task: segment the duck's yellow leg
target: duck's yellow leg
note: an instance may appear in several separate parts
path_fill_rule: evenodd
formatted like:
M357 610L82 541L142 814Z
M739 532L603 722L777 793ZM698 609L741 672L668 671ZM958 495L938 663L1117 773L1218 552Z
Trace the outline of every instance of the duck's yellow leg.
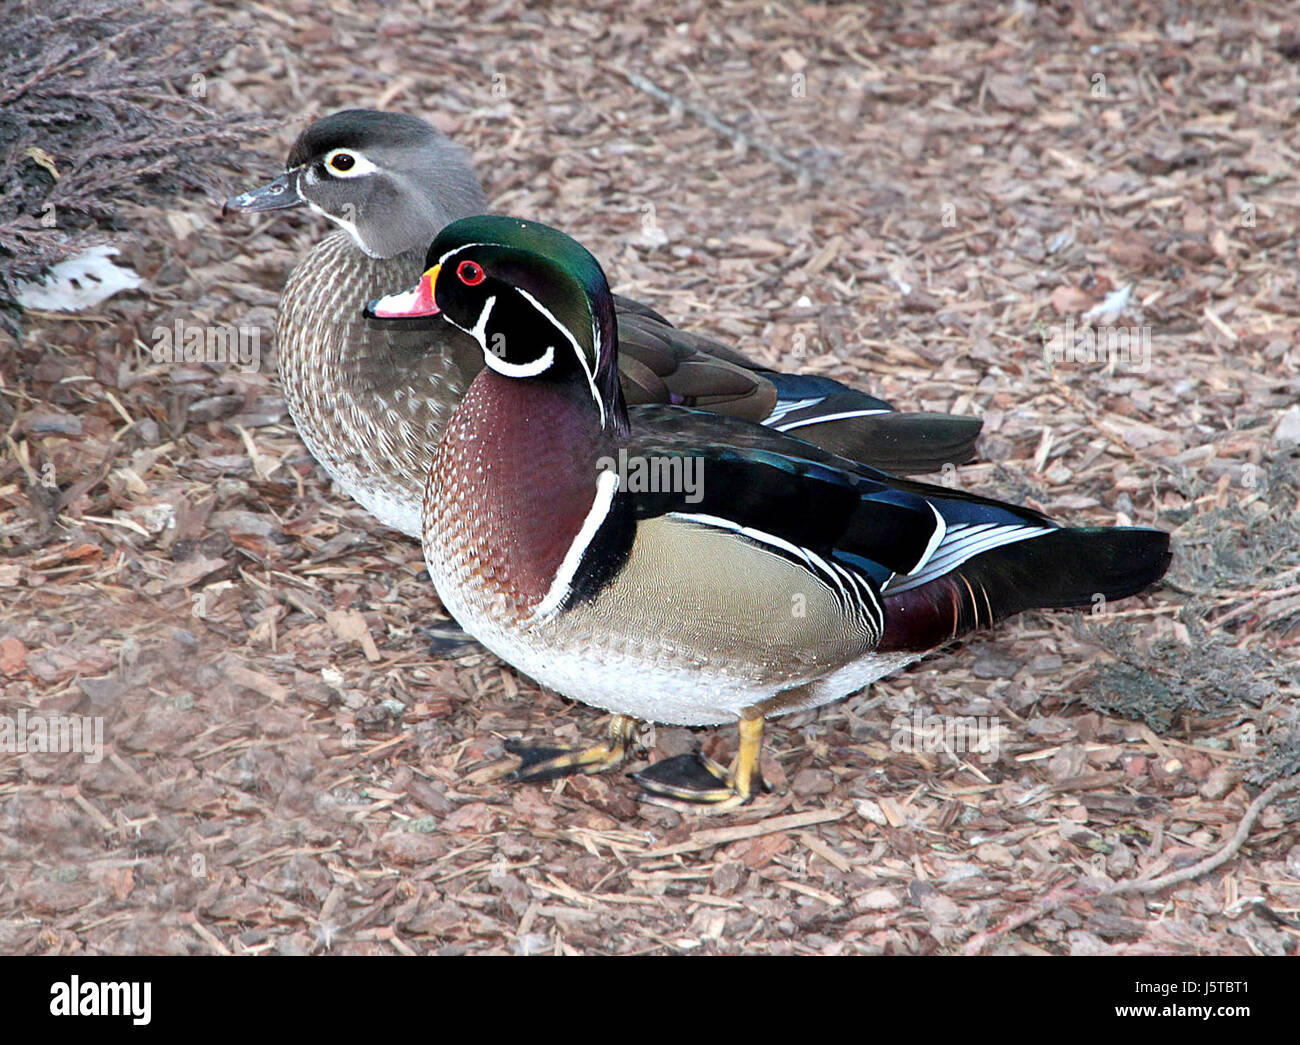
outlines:
M569 749L525 744L508 740L504 747L514 758L489 767L474 776L476 782L499 779L515 782L543 781L577 773L592 775L613 768L623 760L638 731L638 721L626 715L615 715L610 719L605 742L580 749Z
M681 801L708 805L717 810L730 809L750 802L757 792L766 789L759 766L765 717L757 713L739 720L740 741L738 752L729 769L698 752L661 760L644 771L632 775L634 780L649 793Z

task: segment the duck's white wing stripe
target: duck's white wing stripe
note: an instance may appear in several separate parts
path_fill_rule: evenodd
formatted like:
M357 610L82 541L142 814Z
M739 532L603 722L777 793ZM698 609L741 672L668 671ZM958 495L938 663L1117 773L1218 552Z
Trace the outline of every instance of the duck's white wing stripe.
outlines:
M782 424L774 424L771 416L763 424L773 427L782 432L788 432L805 426L860 417L891 413L893 411L882 409L863 409L805 418Z
M942 544L948 532L948 526L938 510L933 504L929 504L935 518L936 525L926 548L917 563L910 572L914 574L924 567Z
M786 402L778 402L766 419L762 423L767 426L774 426L788 413L810 407L822 402L826 397L822 396L793 400Z
M954 570L974 556L999 547L1051 533L1054 529L1027 525L981 524L951 524L946 529L946 533L931 555L922 561L920 568L909 574L893 576L883 587L884 593L891 596L919 586Z

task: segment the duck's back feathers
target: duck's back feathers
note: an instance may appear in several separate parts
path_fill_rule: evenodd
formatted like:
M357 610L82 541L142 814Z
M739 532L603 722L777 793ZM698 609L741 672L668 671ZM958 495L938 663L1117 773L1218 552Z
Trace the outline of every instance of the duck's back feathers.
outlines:
M660 318L637 311L622 310L637 303L619 298L618 326L619 360L624 396L628 405L668 403L721 412L761 424L777 406L777 388L736 352L729 361L710 340L676 329Z
M786 374L766 368L726 345L676 327L641 303L616 296L619 338L619 363L627 405L664 404L687 406L762 424L849 459L866 462L884 471L905 475L941 471L946 466L971 461L983 422L979 418L928 412L897 413L889 403L824 376Z

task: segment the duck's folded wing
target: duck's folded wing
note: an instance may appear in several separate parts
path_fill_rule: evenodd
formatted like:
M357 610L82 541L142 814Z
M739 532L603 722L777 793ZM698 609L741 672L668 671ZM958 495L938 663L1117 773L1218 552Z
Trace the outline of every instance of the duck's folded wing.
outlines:
M616 298L619 339L619 367L625 399L629 405L671 404L700 409L769 426L836 453L890 472L912 474L935 471L971 460L982 423L979 418L930 412L898 412L887 402L825 376L783 373L766 368L725 344L673 326L655 311L627 298Z
M763 366L729 345L675 326L657 311L641 302L618 295L613 295L621 340L629 329L656 331L661 338L667 331L672 340L693 351L705 353L728 363L753 371L765 371ZM632 324L625 329L624 322ZM620 353L624 347L620 340Z
M774 385L735 352L736 361L727 358L725 347L676 329L656 319L639 314L618 313L619 340L619 365L625 399L629 405L652 403L678 404L727 414L756 422L763 422L777 405L778 395Z
M850 471L828 464L759 449L702 446L695 453L679 452L648 457L642 476L628 468L628 485L638 518L669 514L689 516L751 536L757 535L823 555L839 551L852 553L889 572L908 572L922 562L944 523L923 496L897 488L885 478Z
M701 448L692 453L677 450L678 464L660 462L659 489L628 489L637 517L670 516L735 534L736 539L755 542L803 566L819 583L836 588L845 607L875 636L881 649L921 651L1028 608L1083 606L1137 592L1161 577L1169 561L1167 533L1139 528L1065 529L1035 511L956 491L761 449Z
M622 461L621 492L630 498L637 520L666 517L730 535L735 541L753 544L803 570L811 584L832 592L840 611L874 642L882 635L886 624L880 588L891 576L919 569L942 539L946 523L922 496L893 488L890 484L825 464L766 451L704 446L695 452L634 455ZM753 591L752 597L761 601L771 593ZM742 577L735 580L742 590L749 579Z

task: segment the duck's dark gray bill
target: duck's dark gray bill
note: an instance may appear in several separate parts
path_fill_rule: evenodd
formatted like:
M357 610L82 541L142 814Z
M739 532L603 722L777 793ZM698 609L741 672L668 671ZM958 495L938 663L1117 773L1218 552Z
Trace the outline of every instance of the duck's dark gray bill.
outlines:
M263 186L229 198L223 206L222 212L223 216L232 211L260 212L291 208L302 205L304 201L297 191L295 172L291 171Z

